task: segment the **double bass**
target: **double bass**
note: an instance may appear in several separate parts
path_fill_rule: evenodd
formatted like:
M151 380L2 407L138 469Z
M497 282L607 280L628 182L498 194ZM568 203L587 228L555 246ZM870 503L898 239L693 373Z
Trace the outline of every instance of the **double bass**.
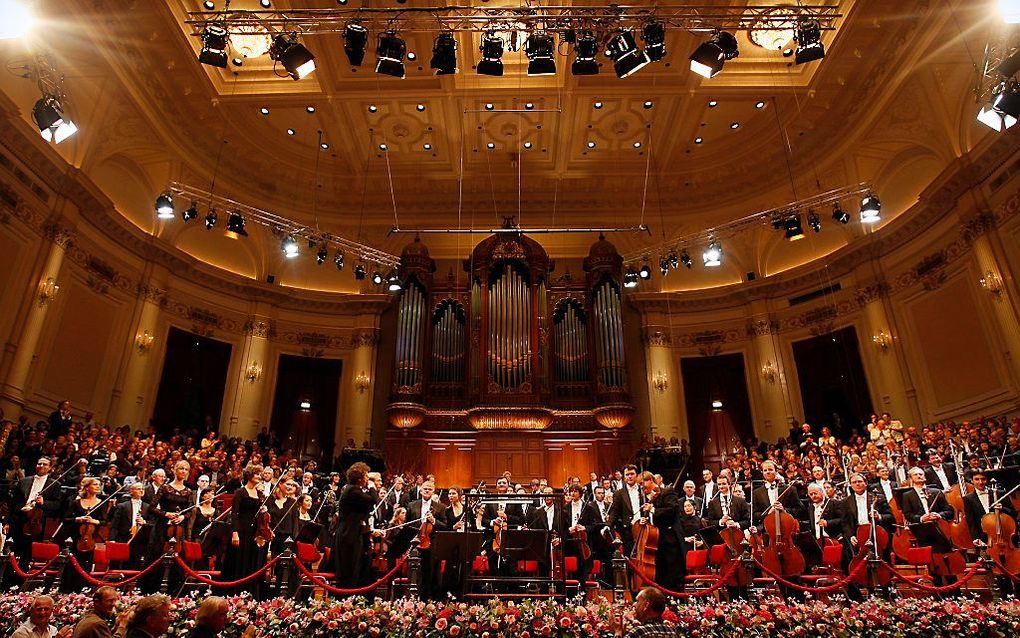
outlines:
M981 526L988 538L987 547L987 552L994 564L993 570L998 574L1017 575L1020 571L1020 550L1017 546L1014 539L1016 532L1016 521L1008 515L1002 512L1002 500L1008 498L1009 494L997 499L998 488L993 479L991 491L993 500L991 511L982 517Z
M762 564L770 570L786 578L802 575L806 569L806 560L796 543L796 536L799 530L799 522L787 512L773 506L771 513L766 514L762 522L769 543L763 546L759 543L758 551ZM795 483L790 483L779 496L776 502L780 502L787 491L794 487Z
M879 557L883 556L890 542L889 534L882 526L873 522L858 526L856 536L858 551L852 559L848 568L848 573L852 573L861 562L869 558L868 546L869 542L874 556ZM891 571L883 561L871 574L865 569L858 573L854 579L856 584L870 588L875 587L885 587L890 583L892 576ZM868 520L875 521L876 517L876 508L872 505Z
M659 537L658 528L652 525L648 516L643 511L639 520L633 523L632 532L635 543L632 554L632 558L637 565L636 570L649 581L654 581L656 575L655 570L655 560ZM632 589L636 592L643 586L641 577L635 575L632 580ZM654 491L647 502L654 499L658 492Z

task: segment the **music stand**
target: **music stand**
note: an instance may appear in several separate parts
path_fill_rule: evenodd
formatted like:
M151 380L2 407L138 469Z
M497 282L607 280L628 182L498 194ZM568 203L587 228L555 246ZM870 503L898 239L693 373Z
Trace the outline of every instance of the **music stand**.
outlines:
M705 544L707 549L717 545L725 544L725 541L721 538L720 529L716 526L706 526L696 532L696 535L701 537Z
M322 530L322 524L313 521L309 521L304 523L295 540L299 542L310 544L314 544L319 537Z
M463 533L459 531L440 531L433 534L432 541L432 556L438 565L445 559L448 573L456 566L463 574L465 569L471 570L473 558L481 553L483 538L482 533L473 531ZM461 578L461 595L465 594L466 579Z

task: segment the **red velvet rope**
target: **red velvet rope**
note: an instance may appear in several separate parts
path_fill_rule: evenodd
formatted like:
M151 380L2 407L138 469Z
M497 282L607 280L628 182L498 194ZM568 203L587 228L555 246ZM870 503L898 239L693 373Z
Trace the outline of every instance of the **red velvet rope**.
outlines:
M279 555L269 561L262 567L251 574L242 578L232 581L215 581L205 577L194 571L180 556L176 555L174 557L178 565L186 575L205 585L224 588L229 587L235 587L243 585L253 581L275 565L280 559Z
M122 587L130 584L138 580L162 564L162 561L155 561L146 568L131 576L122 580L116 581L106 581L95 578L89 573L85 571L73 554L69 554L68 557L70 563L84 580L89 584L93 586L103 586Z
M406 562L409 554L405 553L397 562L393 568L378 580L371 584L359 588L351 589L343 589L332 586L327 583L320 580L320 576L311 571L298 559L296 555L293 558L296 565L301 573L315 584L323 588L328 592L339 595L354 595L367 593L390 581Z
M894 577L910 586L929 593L936 594L947 593L959 589L977 574L978 570L982 567L983 560L978 558L978 561L961 576L956 582L941 587L924 585L917 580L921 577L912 577L909 575L903 574L888 563L885 563Z
M715 584L706 589L693 592L676 592L668 589L660 585L640 571L641 566L627 556L626 560L637 576L645 583L658 589L663 593L672 597L679 598L706 597L725 586L730 576L734 574L738 568L742 567L740 560L734 560L726 571L718 575L718 578Z
M826 586L814 587L802 585L788 580L768 568L756 559L755 560L756 565L767 575L774 579L779 583L785 586L795 590L819 594L829 593L841 589L851 582L866 566L867 560L861 560L847 576L836 582Z
M56 557L53 558L41 567L34 571L28 572L23 571L17 561L17 560L12 552L9 556L10 563L15 574L24 579L28 579L33 578L43 573L54 561Z
M1004 574L1014 581L1020 583L1020 579L1017 575L1010 572L1005 565L1000 562L1000 560L993 555L989 554L989 558L995 565L1001 569Z

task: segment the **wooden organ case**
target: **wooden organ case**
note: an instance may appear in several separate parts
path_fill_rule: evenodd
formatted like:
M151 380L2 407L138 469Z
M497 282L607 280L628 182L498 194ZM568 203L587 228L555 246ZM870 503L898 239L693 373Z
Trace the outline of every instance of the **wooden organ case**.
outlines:
M399 274L403 287L398 299L392 393L387 409L387 456L390 470L435 473L440 484L470 485L510 470L517 481L546 476L555 484L569 476L617 468L623 454L617 433L631 423L634 412L628 391L623 322L622 259L612 244L600 236L584 261L584 279L553 275L554 263L539 242L516 231L508 220L505 231L480 241L464 264L470 287L451 275L445 283L434 278L435 263L418 237L403 250Z

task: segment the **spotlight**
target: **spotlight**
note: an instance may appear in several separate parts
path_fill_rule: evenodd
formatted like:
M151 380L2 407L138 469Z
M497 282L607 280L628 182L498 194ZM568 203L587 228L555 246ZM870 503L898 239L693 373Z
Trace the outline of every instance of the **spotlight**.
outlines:
M336 251L334 258L334 263L338 271L342 271L344 267L344 255L340 251Z
M628 77L646 65L650 62L649 56L637 47L632 30L619 30L610 40L607 45L606 55L614 61L614 70L619 78Z
M322 266L328 257L328 251L325 245L322 245L319 249L316 254L316 264Z
M628 289L637 287L639 284L639 274L630 267L623 277L623 286Z
M803 19L798 22L796 33L796 38L798 45L795 55L795 63L798 65L823 59L825 56L825 50L824 45L821 41L821 29L817 20Z
M201 36L202 46L198 59L200 63L211 66L222 68L226 68L228 60L227 50L228 44L228 34L224 26L220 24L211 24L206 27Z
M677 255L675 251L671 251L668 257L668 262L671 268L677 269L679 265L679 260Z
M815 233L819 233L821 230L821 222L819 217L817 213L812 209L808 213L807 221L809 226Z
M158 219L173 219L175 216L173 195L170 191L166 191L158 196L155 201L155 209Z
M862 223L874 223L880 221L881 202L877 196L870 193L862 199L860 215Z
M663 257L660 261L659 265L661 274L662 276L666 276L669 272L670 268L670 262L667 258Z
M713 240L708 246L703 255L703 262L706 267L717 267L721 265L722 253L722 249L720 244Z
M344 50L350 64L355 67L360 67L364 58L367 44L368 34L367 29L361 24L357 22L351 22L346 25L343 32L344 46Z
M181 217L183 221L188 222L198 217L198 210L196 202L192 201L189 207L181 213Z
M436 75L442 75L455 74L457 71L457 60L456 53L457 45L452 33L446 32L439 34L435 41L433 49L433 56L429 67L436 70Z
M5 0L0 3L0 39L10 39L22 37L32 28L34 20L31 12L24 2L13 0Z
M990 104L981 108L976 119L980 122L991 128L997 132L1011 128L1017 123L1017 118L999 112Z
M529 62L527 74L533 76L555 75L556 71L554 58L555 52L555 41L552 35L544 31L535 31L528 38L525 44L525 52Z
M356 280L364 280L366 277L366 270L362 264L358 264L355 269L354 274Z
M1003 76L1009 78L1017 74L1020 69L1020 49L1016 49L1007 57L1001 62L997 68L998 72Z
M501 60L504 50L504 40L494 33L490 31L483 34L480 49L483 58L477 65L477 71L479 74L492 76L502 76L504 68Z
M402 79L405 77L405 66L403 61L406 53L406 42L393 31L389 31L379 35L376 52L378 56L376 68L376 73L388 75Z
M575 59L571 66L571 71L573 75L597 75L599 71L599 66L596 60L598 48L598 42L592 31L584 31L576 37L574 48L575 52Z
M245 229L245 219L239 212L233 212L228 217L225 229L225 236L231 239L238 239L241 237L247 237L248 235Z
M660 61L666 56L665 37L665 27L663 23L659 22L647 22L642 29L642 39L645 44L644 50L649 59L654 62Z
M711 78L718 74L723 68L725 61L733 59L739 55L737 39L730 33L725 31L718 31L707 41L701 44L690 56L690 67L692 71L706 78Z
M640 279L646 280L650 279L652 274L651 269L648 263L646 261L641 267L638 272Z
M850 214L843 210L840 204L838 202L833 204L832 218L841 224L846 225L850 222L851 218Z
M381 273L377 270L375 270L372 275L371 280L374 285L381 285L383 282L383 277Z
M692 269L692 259L686 249L683 249L680 258L682 264L688 269Z
M217 214L215 209L211 209L205 218L205 226L207 230L211 230L215 226L217 222Z
M800 214L795 214L786 218L784 221L785 236L788 241L796 241L804 238L805 236L803 231L801 218Z
M1012 80L1002 84L998 87L992 101L992 107L999 113L1014 120L1020 117L1020 84ZM1013 125L1009 124L1007 128Z
M1020 24L1020 3L1016 0L999 0L999 8L1004 20L1008 24Z
M37 101L33 108L33 117L40 131L41 136L48 142L52 141L58 144L70 137L77 131L77 126L64 114L62 105L56 97L44 97Z
M295 80L300 80L315 71L314 55L303 45L299 42L295 34L279 34L274 40L269 52L270 58L281 63L291 77Z
M299 252L299 246L297 240L291 235L287 235L282 241L281 247L285 257L288 258L293 258L298 256Z
M386 280L387 282L387 290L390 292L398 292L402 290L402 284L396 272L395 271L391 271Z

